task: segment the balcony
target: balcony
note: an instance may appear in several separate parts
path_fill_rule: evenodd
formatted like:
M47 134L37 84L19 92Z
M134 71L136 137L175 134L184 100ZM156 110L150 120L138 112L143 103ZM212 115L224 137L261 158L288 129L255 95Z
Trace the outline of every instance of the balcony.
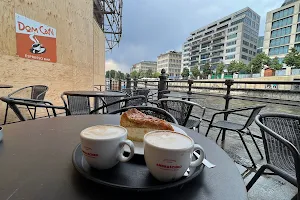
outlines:
M205 42L213 40L212 39L212 37L210 36L205 38L204 38L200 41Z
M219 44L224 43L225 40L215 40L217 41L213 41L212 45L216 45Z
M218 33L214 34L214 39L219 38L225 37L225 33L223 32Z
M223 58L219 58L215 59L211 59L211 62L212 64L221 62L222 60L223 62Z
M217 53L212 53L212 57L211 55L212 59L214 57L221 57L225 54L222 52L215 52Z
M224 50L224 46L216 46L214 47L213 47L211 51Z

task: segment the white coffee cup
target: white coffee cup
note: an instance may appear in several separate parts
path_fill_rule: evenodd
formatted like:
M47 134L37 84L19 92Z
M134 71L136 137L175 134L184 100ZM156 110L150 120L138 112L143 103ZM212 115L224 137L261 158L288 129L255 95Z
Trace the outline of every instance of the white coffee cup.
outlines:
M199 145L194 143L193 139L188 136L178 133L171 131L166 131L158 130L147 133L144 137L144 156L146 164L150 172L154 177L160 181L165 182L174 181L179 179L182 177L189 167L195 167L200 166L205 156L203 148ZM196 160L192 162L192 155L195 150L200 150L200 157Z
M123 162L127 162L133 157L134 153L134 145L131 140L127 140L127 131L124 127L113 125L98 125L94 126L84 129L80 134L81 144L81 148L84 156L89 165L94 168L101 170L102 169L107 169L111 168L116 165L119 161ZM123 145L128 145L130 149L130 153L128 157L123 156Z

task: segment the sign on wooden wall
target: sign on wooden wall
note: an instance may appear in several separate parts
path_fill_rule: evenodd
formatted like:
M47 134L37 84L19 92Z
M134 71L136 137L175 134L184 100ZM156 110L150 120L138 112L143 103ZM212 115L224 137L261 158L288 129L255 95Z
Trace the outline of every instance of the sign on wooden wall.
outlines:
M16 27L16 35L17 51L17 55L20 57L29 59L45 61L50 62L56 62L56 29L33 20L23 16L16 13L15 15Z

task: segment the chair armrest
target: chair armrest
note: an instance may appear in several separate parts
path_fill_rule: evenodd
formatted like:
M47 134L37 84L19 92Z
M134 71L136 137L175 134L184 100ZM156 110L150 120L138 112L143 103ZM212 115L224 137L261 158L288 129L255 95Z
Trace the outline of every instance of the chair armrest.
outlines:
M54 105L49 101L41 100L31 99L17 98L11 97L11 99L20 101L24 101L27 102L28 101L29 102L42 103L46 104L47 103L50 105Z
M17 93L22 90L32 87L33 86L28 86L21 88L9 94L8 93L8 97L9 97Z
M264 105L260 106L256 106L248 107L239 108L231 109L227 110L214 113L211 120L212 123L215 117L216 116L222 114L234 114L236 112L244 111L248 110L252 110L256 108L262 108L266 106Z

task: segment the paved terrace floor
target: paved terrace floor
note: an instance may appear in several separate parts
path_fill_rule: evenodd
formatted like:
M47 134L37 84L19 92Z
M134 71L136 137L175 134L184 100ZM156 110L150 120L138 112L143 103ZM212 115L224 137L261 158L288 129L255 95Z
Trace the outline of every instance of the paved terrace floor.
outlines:
M250 200L287 200L292 198L297 193L297 189L292 185L283 179L277 176L273 176L263 175L250 190L248 195ZM237 133L228 131L226 133L226 138L224 143L218 142L218 143L236 163L237 166L244 178L245 184L247 184L256 172L250 172L243 166L249 167L251 166L251 162ZM235 108L258 105L265 105L267 106L260 112L263 113L271 112L280 113L300 114L300 107L296 107L273 104L265 104L261 102L257 102L240 100L230 100L230 108ZM211 107L220 109L224 109L224 104L225 100L221 98L211 97L205 97L202 99L193 99L193 101L207 107ZM244 138L253 157L258 167L266 163L266 160L261 158L250 137L245 135ZM211 129L208 137L215 141L218 133L218 129ZM250 128L253 134L261 135L260 131L257 125L253 123ZM202 133L206 133L208 123L204 122L201 126L200 130ZM215 111L207 110L205 118L210 120ZM242 121L241 116L233 116L228 119L235 121ZM256 139L257 142L264 155L264 151L262 140Z

